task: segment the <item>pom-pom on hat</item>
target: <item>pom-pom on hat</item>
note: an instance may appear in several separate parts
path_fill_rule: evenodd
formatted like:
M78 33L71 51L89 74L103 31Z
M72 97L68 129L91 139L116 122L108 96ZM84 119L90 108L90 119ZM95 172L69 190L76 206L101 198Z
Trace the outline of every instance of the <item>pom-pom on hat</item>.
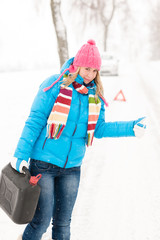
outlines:
M100 70L101 66L101 59L99 51L94 40L90 39L91 40L88 40L86 44L83 45L77 53L75 57L73 62L73 66L80 67L89 67L94 68L98 70Z

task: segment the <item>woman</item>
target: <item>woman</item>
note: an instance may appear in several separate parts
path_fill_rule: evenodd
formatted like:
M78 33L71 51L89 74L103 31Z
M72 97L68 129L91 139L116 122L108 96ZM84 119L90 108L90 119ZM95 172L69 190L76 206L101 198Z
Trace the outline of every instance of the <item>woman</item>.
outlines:
M103 93L103 89L99 73L101 65L101 58L97 47L94 40L90 40L83 45L74 58L70 59L63 65L60 75L54 75L43 82L33 103L30 114L26 122L14 155L14 159L11 164L17 171L22 172L23 165L28 167L28 160L30 159L29 169L32 175L43 174L39 182L41 189L40 197L35 215L33 219L27 226L23 234L19 239L28 240L40 240L43 234L47 229L52 218L52 239L59 240L70 240L70 225L72 212L77 195L80 178L80 169L86 149L86 145L91 146L93 141L93 137L99 138L106 137L124 137L135 136L137 132L140 134L144 132L144 126L141 122L142 118L135 121L121 122L105 122L105 114Z

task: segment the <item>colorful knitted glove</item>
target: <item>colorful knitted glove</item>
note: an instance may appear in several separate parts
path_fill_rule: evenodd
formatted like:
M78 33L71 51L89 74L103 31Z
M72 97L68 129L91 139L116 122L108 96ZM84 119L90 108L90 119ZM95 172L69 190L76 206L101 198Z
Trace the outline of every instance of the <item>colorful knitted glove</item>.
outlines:
M13 160L11 162L11 166L16 170L21 173L24 173L23 169L22 171L23 167L29 168L28 167L28 162L22 159L13 158Z
M142 117L142 118L137 119L139 120L134 121L134 128L133 129L136 137L141 138L144 134L146 130L146 117Z

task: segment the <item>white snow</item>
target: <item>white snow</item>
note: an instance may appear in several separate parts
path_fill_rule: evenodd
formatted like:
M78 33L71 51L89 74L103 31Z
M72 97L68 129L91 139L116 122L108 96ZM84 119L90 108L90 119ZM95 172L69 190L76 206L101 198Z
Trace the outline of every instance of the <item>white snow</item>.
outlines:
M106 109L106 121L129 120L136 119L142 116L147 116L147 130L145 135L142 139L132 138L120 138L94 139L93 147L88 148L82 167L82 177L77 201L74 209L71 228L72 236L70 240L160 240L160 150L159 146L160 138L160 100L159 96L160 62L137 62L130 64L120 61L120 77L102 77L106 99L109 103L109 108ZM11 160L26 119L29 113L31 104L41 82L50 75L59 72L59 65L56 38L53 26L49 0L20 0L12 1L0 0L0 71L15 70L11 72L0 72L0 105L1 115L0 122L1 144L1 156L0 171ZM129 55L131 59L145 59L150 55L149 28L148 24L152 12L151 5L142 0L138 2L130 0L134 17L134 25L128 28L125 33L119 26L126 28L116 18L113 23L108 44L112 51L121 55L121 59ZM74 55L82 44L91 38L95 39L98 46L102 47L102 30L93 24L86 22L87 26L85 31L79 22L81 15L71 8L69 3L65 0L62 5L63 16L67 25L67 29L70 58ZM23 232L25 225L15 225L0 208L0 240L17 239L18 235ZM114 97L122 89L127 101L123 102L113 101ZM45 235L43 239L48 240L51 233L51 227ZM151 1L157 4L157 0ZM73 14L68 14L69 10ZM40 69L36 71L32 69Z
M159 106L160 102L158 88L158 83L160 75L160 63L137 63L133 65L123 64L120 69L120 77L103 77L102 79L104 86L106 99L109 103L109 108L106 109L106 121L131 120L143 116L147 116L147 130L145 135L142 139L132 138L120 138L94 139L93 147L88 148L82 167L82 174L80 187L77 201L74 209L71 228L72 235L71 240L105 239L116 240L160 240L160 173L159 175L160 163L159 159L160 153L158 142L160 135L160 117ZM0 76L1 81L0 96L1 120L0 128L1 136L1 160L0 169L2 169L11 159L25 121L29 113L31 104L41 82L46 78L57 71L49 69L45 71L36 71L1 73ZM25 226L14 224L4 212L0 208L0 240L12 239L16 240L18 235L23 232ZM121 88L126 98L126 102L112 101ZM51 227L44 236L44 239L48 240L51 233Z

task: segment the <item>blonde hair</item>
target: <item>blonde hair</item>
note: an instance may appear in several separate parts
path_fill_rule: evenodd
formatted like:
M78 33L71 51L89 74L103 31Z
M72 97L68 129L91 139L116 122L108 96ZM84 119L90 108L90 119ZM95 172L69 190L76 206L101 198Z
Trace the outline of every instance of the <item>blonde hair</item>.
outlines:
M77 71L73 73L69 73L68 76L64 77L62 83L65 87L67 87L74 82L77 77L78 73L79 73L80 67L78 67Z
M97 100L98 96L103 96L104 92L104 91L101 79L100 78L100 74L98 70L97 73L97 74L94 80L95 83L97 88L96 89L95 100ZM78 67L77 71L74 73L69 73L68 76L64 77L62 84L66 87L67 87L74 82L77 77L78 74L80 70L80 67Z

